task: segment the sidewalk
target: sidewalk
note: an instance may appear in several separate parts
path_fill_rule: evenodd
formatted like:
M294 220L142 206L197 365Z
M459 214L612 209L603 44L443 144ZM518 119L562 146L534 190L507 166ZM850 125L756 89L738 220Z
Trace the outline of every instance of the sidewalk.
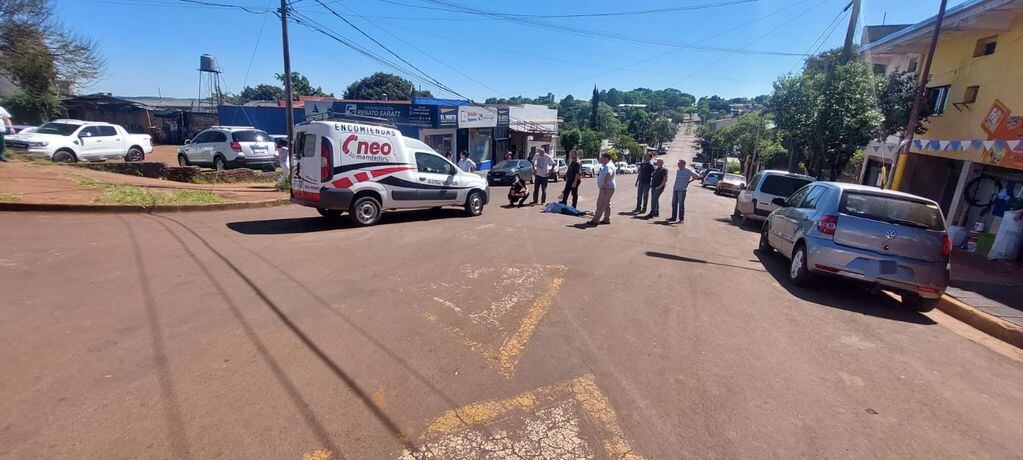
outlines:
M956 250L952 256L952 269L950 285L946 292L950 296L979 310L1019 326L1023 328L1023 266L1012 262L987 260L984 255Z

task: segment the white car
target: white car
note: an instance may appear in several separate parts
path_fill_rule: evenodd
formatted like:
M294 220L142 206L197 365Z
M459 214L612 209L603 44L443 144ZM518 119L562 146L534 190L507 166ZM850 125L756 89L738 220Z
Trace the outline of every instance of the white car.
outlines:
M638 172L638 166L634 164L626 164L623 169L624 170L624 174L637 174Z
M596 176L600 169L600 163L595 159L582 159L580 161L581 171L583 175L590 176Z
M279 151L277 143L265 132L250 126L214 126L196 135L193 139L185 141L185 145L179 148L178 159L179 166L202 165L210 166L217 170L222 170L232 167L245 167L273 171L277 166L279 159Z
M150 135L128 133L122 126L100 122L90 122L78 120L60 119L42 125L31 132L8 135L5 140L6 148L17 153L39 154L48 156L52 161L60 163L71 163L79 161L99 161L122 158L126 161L142 161L147 153L151 153L153 149Z
M295 203L314 208L324 217L334 218L347 211L355 225L368 226L378 222L384 210L460 206L471 216L479 216L490 198L487 180L477 174L465 172L421 141L403 136L393 125L360 120L359 122L335 121L310 121L296 126L294 136L294 168L291 199Z
M554 163L554 167L551 174L549 178L551 182L557 182L560 178L564 178L568 170L568 166L564 158L551 158Z

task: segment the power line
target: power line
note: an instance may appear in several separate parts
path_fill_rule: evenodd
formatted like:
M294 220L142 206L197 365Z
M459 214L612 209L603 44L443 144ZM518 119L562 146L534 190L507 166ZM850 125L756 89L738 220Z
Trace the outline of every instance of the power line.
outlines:
M839 11L839 12L822 32L810 45L807 51L807 56L814 56L818 51L831 36L841 23L841 20L845 15L848 10L849 6L846 7ZM793 65L786 73L791 73L803 61L801 60L793 64Z
M730 0L711 3L671 7L629 11L611 12L582 13L560 14L525 14L501 12L495 12L495 14L508 17L529 18L572 18L595 17L630 16L654 14L671 12L700 10L756 2L760 0ZM465 12L454 7L449 8L431 7L400 2L392 0L387 0L386 3L416 8L454 12Z

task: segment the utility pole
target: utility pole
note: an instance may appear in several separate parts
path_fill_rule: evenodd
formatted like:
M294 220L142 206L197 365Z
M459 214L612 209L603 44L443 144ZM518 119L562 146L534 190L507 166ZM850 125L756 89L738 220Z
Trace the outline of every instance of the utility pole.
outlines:
M894 157L891 169L885 184L885 188L891 189L899 163L901 155L908 154L919 125L919 120L931 67L947 6L947 0L941 0L934 30L925 63L919 76L917 90L905 136Z
M853 40L857 25L859 15L860 15L861 0L852 0L852 10L846 36L842 55L841 62L843 65L851 60Z
M281 0L280 14L282 25L282 41L283 47L285 99L287 133L289 149L289 155L293 157L293 130L294 126L293 105L290 53L287 18L288 6L285 0Z

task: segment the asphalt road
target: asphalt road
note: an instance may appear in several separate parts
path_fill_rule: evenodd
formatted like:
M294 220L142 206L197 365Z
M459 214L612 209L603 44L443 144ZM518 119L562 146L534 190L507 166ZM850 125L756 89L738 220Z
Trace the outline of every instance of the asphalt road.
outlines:
M617 214L634 206L634 176L620 177L611 226L576 228L581 219L540 213L540 208L504 209L496 199L479 218L464 218L457 210L396 212L372 229L324 222L313 210L292 206L271 209L154 215L0 214L0 338L0 458L569 458L800 457L807 458L1016 458L1023 450L1023 364L1017 355L993 349L938 315L909 312L887 297L839 283L823 282L815 291L792 288L783 281L785 261L755 252L757 233L729 223L733 200L692 187L685 224L670 226ZM679 136L666 158L691 157L691 137ZM586 180L580 207L591 210L595 194L593 179ZM671 213L664 196L661 216Z

